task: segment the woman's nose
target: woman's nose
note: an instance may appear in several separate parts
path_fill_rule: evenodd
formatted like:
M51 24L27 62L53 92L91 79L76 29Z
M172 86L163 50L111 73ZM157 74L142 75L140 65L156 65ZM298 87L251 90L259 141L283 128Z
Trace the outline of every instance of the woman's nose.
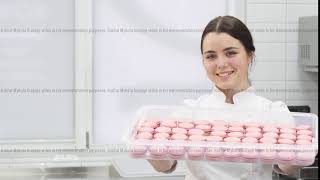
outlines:
M227 62L225 58L221 57L219 58L218 58L216 62L217 62L217 65L218 69L223 68L226 66Z

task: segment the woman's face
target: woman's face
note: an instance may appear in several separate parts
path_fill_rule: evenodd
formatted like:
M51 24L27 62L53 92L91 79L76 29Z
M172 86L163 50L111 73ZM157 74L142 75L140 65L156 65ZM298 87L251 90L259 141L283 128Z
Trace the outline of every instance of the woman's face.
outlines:
M248 67L253 57L248 54L241 42L233 37L226 33L218 33L212 32L208 33L203 41L203 63L207 73L208 78L220 89L230 89L234 90L239 89L245 89L249 86L248 79Z

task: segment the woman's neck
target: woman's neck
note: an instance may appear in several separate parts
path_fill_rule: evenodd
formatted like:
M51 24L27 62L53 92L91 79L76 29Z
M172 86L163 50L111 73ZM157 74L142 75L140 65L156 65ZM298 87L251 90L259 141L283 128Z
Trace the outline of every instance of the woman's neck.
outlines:
M234 104L233 97L236 94L240 92L245 90L250 87L250 83L248 82L234 89L220 89L218 86L217 88L224 93L224 94L226 98L225 103Z

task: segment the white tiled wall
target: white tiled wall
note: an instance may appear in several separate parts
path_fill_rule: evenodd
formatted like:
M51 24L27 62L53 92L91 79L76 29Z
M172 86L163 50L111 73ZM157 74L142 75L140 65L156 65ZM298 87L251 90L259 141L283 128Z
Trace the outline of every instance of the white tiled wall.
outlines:
M310 105L312 113L318 113L318 73L304 72L298 58L298 32L293 30L298 30L298 18L301 16L309 16L318 15L318 0L312 0L247 0L247 24L253 35L256 48L256 64L253 66L251 79L259 94L272 100L282 100L288 105ZM271 89L274 91L267 91Z

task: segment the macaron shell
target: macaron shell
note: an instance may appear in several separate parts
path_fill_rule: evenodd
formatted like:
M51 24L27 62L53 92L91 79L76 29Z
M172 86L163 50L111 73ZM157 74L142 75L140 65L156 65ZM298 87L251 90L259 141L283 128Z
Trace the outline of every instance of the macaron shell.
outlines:
M245 137L247 138L243 138L241 141L241 142L246 143L258 143L258 139L253 137Z
M160 133L171 133L171 128L167 127L157 127L155 130L155 132Z
M244 128L239 126L230 126L228 129L229 132L244 132Z
M278 159L281 160L289 161L295 159L295 157L296 157L294 152L286 151L280 151L282 152L278 152L277 155Z
M224 137L228 134L224 131L215 131L211 132L212 137L213 136L217 136Z
M154 134L154 139L169 139L170 136L169 133L158 133Z
M160 122L160 126L169 127L169 128L173 128L177 127L177 122L174 120L166 120L168 121L164 121Z
M306 135L298 135L297 138L297 140L307 140L311 141L312 140L312 136Z
M296 130L292 128L280 128L280 133L289 134L296 134Z
M231 132L226 135L229 137L235 137L242 138L244 136L242 132Z
M308 145L312 144L312 142L308 140L297 140L296 143L298 145Z
M175 156L180 156L184 155L186 151L185 147L180 147L182 146L178 147L180 146L173 146L168 148L168 153Z
M205 141L206 140L205 136L201 135L190 135L188 139L191 141Z
M148 132L153 133L154 132L154 128L145 126L144 127L140 127L138 130L138 132Z
M222 142L223 141L223 137L217 136L205 136L205 140L211 142Z
M153 138L153 135L149 132L141 132L136 135L136 139L149 139L149 140Z
M228 127L224 126L213 126L212 129L214 131L225 131L225 133L228 129Z
M268 133L263 133L263 135L261 136L268 138L278 138L279 136L277 133L273 132L266 132Z
M181 134L187 134L188 131L186 129L182 128L172 128L172 133Z
M195 129L196 127L196 129L200 129L206 132L212 131L211 130L211 125L207 125L199 124L201 125L196 125Z
M186 129L190 129L194 128L194 124L192 123L184 122L182 122L178 124L178 127Z
M197 120L193 122L195 125L210 125L210 121L206 120Z
M175 134L171 135L170 139L175 140L187 140L188 138L188 136L184 134Z
M245 129L247 133L248 132L261 132L261 128L255 127L249 127Z
M223 156L223 150L219 148L208 148L205 153L207 157L214 158L220 157Z
M276 144L277 143L277 139L274 138L264 137L260 139L259 138L259 143L268 144Z
M296 135L292 134L280 134L279 139L287 139L296 140Z
M307 135L312 136L313 132L310 130L298 130L297 133L299 135Z
M225 142L241 142L241 139L237 137L227 137L222 140Z
M282 138L278 139L278 143L281 144L294 144L295 142L293 140L289 139L280 139Z
M245 137L259 138L263 137L261 136L263 135L259 132L247 132L245 135Z
M191 129L189 130L188 131L188 135L203 135L205 132L203 130L199 129Z

